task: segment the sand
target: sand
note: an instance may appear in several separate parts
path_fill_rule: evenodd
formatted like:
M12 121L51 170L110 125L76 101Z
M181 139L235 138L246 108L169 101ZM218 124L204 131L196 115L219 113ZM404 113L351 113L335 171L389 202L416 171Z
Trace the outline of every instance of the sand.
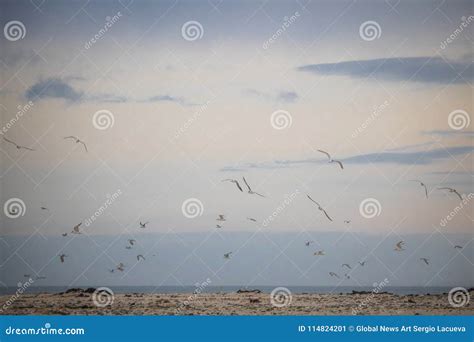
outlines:
M449 304L447 294L431 295L395 295L386 293L378 294L365 293L361 294L293 294L291 304L281 307L272 306L269 294L261 293L164 294L114 294L113 303L104 307L99 307L94 304L92 294L79 290L68 293L54 294L43 293L39 294L23 294L10 303L11 295L0 296L1 314L16 315L193 315L351 315L355 314L362 315L474 315L474 308L473 301L457 309ZM470 291L470 296L474 299L474 292Z

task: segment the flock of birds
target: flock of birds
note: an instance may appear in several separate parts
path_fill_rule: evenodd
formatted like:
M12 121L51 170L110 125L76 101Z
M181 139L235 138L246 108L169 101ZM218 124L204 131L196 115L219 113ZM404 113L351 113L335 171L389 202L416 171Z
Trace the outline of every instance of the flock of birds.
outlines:
M333 219L328 213L322 206L322 205L307 194L307 198L321 211L325 218L333 223ZM329 164L335 163L339 166L341 170L344 170L344 165L340 160L336 160L326 151L318 149L317 151L325 155L328 159ZM251 195L255 195L264 198L267 197L253 190L244 176L242 178L243 184L245 184L246 192ZM66 136L63 140L69 140L77 144L81 144L86 152L89 152L85 142L75 136ZM14 146L18 149L22 149L30 151L36 151L32 148L21 145L5 137L3 139L8 143ZM245 192L238 179L227 178L221 181L235 184L238 191ZM447 191L456 195L462 201L463 197L456 189L448 187L439 187L438 190ZM224 214L219 214L216 220L217 221L216 228L222 229L226 218ZM401 252L406 250L404 240L395 243L394 251ZM425 197L429 198L429 192L428 188L424 182L420 180L408 180L419 183L424 190ZM121 262L114 268L109 270L110 274L116 271L124 272L125 268L125 264ZM72 227L71 234L81 234L80 228L83 222L81 222ZM128 239L128 244L124 247L130 251L136 244L136 240L132 239ZM60 262L64 264L68 255L63 253L58 255ZM313 253L314 256L323 256L327 254L324 250L318 250ZM352 270L352 266L346 262L341 265L341 269ZM430 264L430 259L422 256L419 260L428 265ZM138 228L145 229L150 222L140 222ZM338 273L332 271L328 273L330 277L341 278ZM136 256L138 262L147 260L141 253ZM231 251L223 255L224 259L230 259L233 252ZM315 241L306 241L304 246L310 247ZM357 261L361 267L365 266L367 260ZM257 223L257 219L251 217L247 217L247 220ZM344 273L345 279L350 279L349 273ZM463 247L455 244L454 249L462 249ZM68 236L68 231L61 234L64 237ZM349 224L351 220L344 220L344 224ZM45 276L39 276L35 279L45 279ZM50 210L42 206L40 210ZM24 277L30 277L30 274L25 274Z

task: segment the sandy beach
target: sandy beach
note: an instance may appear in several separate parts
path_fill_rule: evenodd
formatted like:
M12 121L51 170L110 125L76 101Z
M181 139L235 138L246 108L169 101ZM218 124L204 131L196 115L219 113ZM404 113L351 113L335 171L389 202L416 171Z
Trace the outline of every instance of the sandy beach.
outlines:
M3 310L1 314L14 315L354 315L474 315L474 305L472 301L461 307L452 307L448 301L447 294L425 295L397 295L386 293L375 294L369 293L343 294L292 294L291 303L282 307L273 306L268 293L208 293L195 295L191 294L114 294L112 303L103 307L98 307L94 302L91 291L75 290L68 293L51 294L47 293L33 294L24 294L12 301L10 295L0 296L0 303ZM471 288L470 296L474 297L474 292Z

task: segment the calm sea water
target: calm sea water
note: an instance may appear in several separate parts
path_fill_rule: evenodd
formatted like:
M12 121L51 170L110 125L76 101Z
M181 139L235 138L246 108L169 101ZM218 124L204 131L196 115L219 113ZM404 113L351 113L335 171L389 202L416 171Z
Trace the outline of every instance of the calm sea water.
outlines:
M161 286L157 287L151 286L109 286L114 293L191 293L197 289L193 286ZM301 286L286 286L293 294L310 293L317 293L319 294L332 293L336 294L341 293L350 293L353 291L372 291L373 287L339 287L321 286L317 287ZM439 294L448 292L452 287L390 287L388 286L380 290L395 294ZM25 293L57 293L65 291L73 287L47 286L33 286L26 289ZM231 293L243 288L239 286L209 286L201 288L201 292L210 293ZM265 293L270 293L276 286L254 286L256 287L246 288L247 290L258 289ZM0 289L0 295L12 294L17 291L17 287L4 287ZM86 288L89 286L81 286L80 288Z

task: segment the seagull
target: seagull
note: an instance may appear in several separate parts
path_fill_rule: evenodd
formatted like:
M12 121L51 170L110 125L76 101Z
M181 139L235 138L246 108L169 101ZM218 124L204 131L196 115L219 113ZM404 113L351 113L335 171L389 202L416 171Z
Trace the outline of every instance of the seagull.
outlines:
M65 237L69 234L66 232L67 233L62 233L62 236Z
M455 193L460 199L462 201L463 199L461 195L456 189L447 187L440 187L442 188L438 188L438 190L447 190L451 193Z
M221 181L223 182L227 182L225 181L231 182L235 184L236 184L237 188L242 192L243 192L243 190L240 185L238 181L234 179L225 179Z
M88 152L87 146L86 145L83 141L78 138L74 136L67 136L69 137L64 137L64 139L71 139L75 140L75 143L79 143L83 145L84 147L86 152Z
M130 246L125 246L125 248L129 250L133 248Z
M81 234L81 231L80 233L79 228L82 224L82 222L73 227L73 231L70 233L77 234Z
M429 259L427 258L420 258L420 260L424 261L426 264L427 265L429 265Z
M344 223L348 224L351 223L351 220L344 220Z
M321 206L318 202L314 201L308 194L307 196L308 198L317 205L319 210L323 212L324 212L325 216L331 221L333 221L327 213Z
M365 261L360 262L359 260L359 264L362 266L364 266L366 262L367 261Z
M225 259L230 259L230 254L231 256L232 252L227 252L229 253L225 253L224 256Z
M249 217L247 217L247 220L249 220L253 222L257 222L257 220L253 218Z
M350 265L348 264L342 264L341 267L346 267L350 269L352 269Z
M31 277L31 275L29 274L24 274L24 277L27 278Z
M245 178L244 176L243 179L243 180L246 185L248 189L248 193L251 194L255 194L261 197L266 197L264 196L263 195L253 191L250 187Z
M140 254L141 255L137 255L137 259L139 262L141 257L144 261L145 259L145 257L144 256Z
M313 253L313 255L318 256L325 255L325 252L323 250L319 250L319 251Z
M122 272L124 271L124 269L125 265L123 263L119 263L116 268L118 270Z
M406 250L403 247L405 243L404 241L400 241L395 245L397 246L393 249L396 251L401 251Z
M331 276L334 276L338 278L340 278L337 274L333 272L329 272L330 277Z
M111 273L114 273L115 271L115 269L109 269L110 274Z
M336 163L341 167L339 168L344 169L343 165L341 161L332 159L332 158L328 152L321 150L318 149L317 151L324 154L328 157L329 161L329 163Z
M222 226L217 224L216 223L216 228L222 228Z
M42 206L40 208L41 210L45 210L49 211L50 210L46 207Z
M463 247L459 245L455 245L454 248L457 249L462 249Z
M34 149L20 145L19 145L11 140L8 139L4 137L4 140L11 144L12 144L18 149L25 149L31 151L35 151Z
M69 257L65 254L63 254L59 255L59 256L61 263L64 263L66 257Z
M413 182L417 182L421 185L420 186L424 187L425 193L426 198L428 198L428 191L427 187L422 181L418 180L408 180Z
M306 241L305 244L308 248L310 245L311 244L315 242L313 241Z
M129 244L133 246L135 244L136 240L132 239L130 239L128 240Z
M348 274L344 274L344 276L347 278L345 279L350 279L350 276Z
M146 226L149 222L142 223L140 220L140 228L146 228Z
M225 216L221 214L219 214L217 219L215 220L218 221L222 221L220 222L226 221Z

